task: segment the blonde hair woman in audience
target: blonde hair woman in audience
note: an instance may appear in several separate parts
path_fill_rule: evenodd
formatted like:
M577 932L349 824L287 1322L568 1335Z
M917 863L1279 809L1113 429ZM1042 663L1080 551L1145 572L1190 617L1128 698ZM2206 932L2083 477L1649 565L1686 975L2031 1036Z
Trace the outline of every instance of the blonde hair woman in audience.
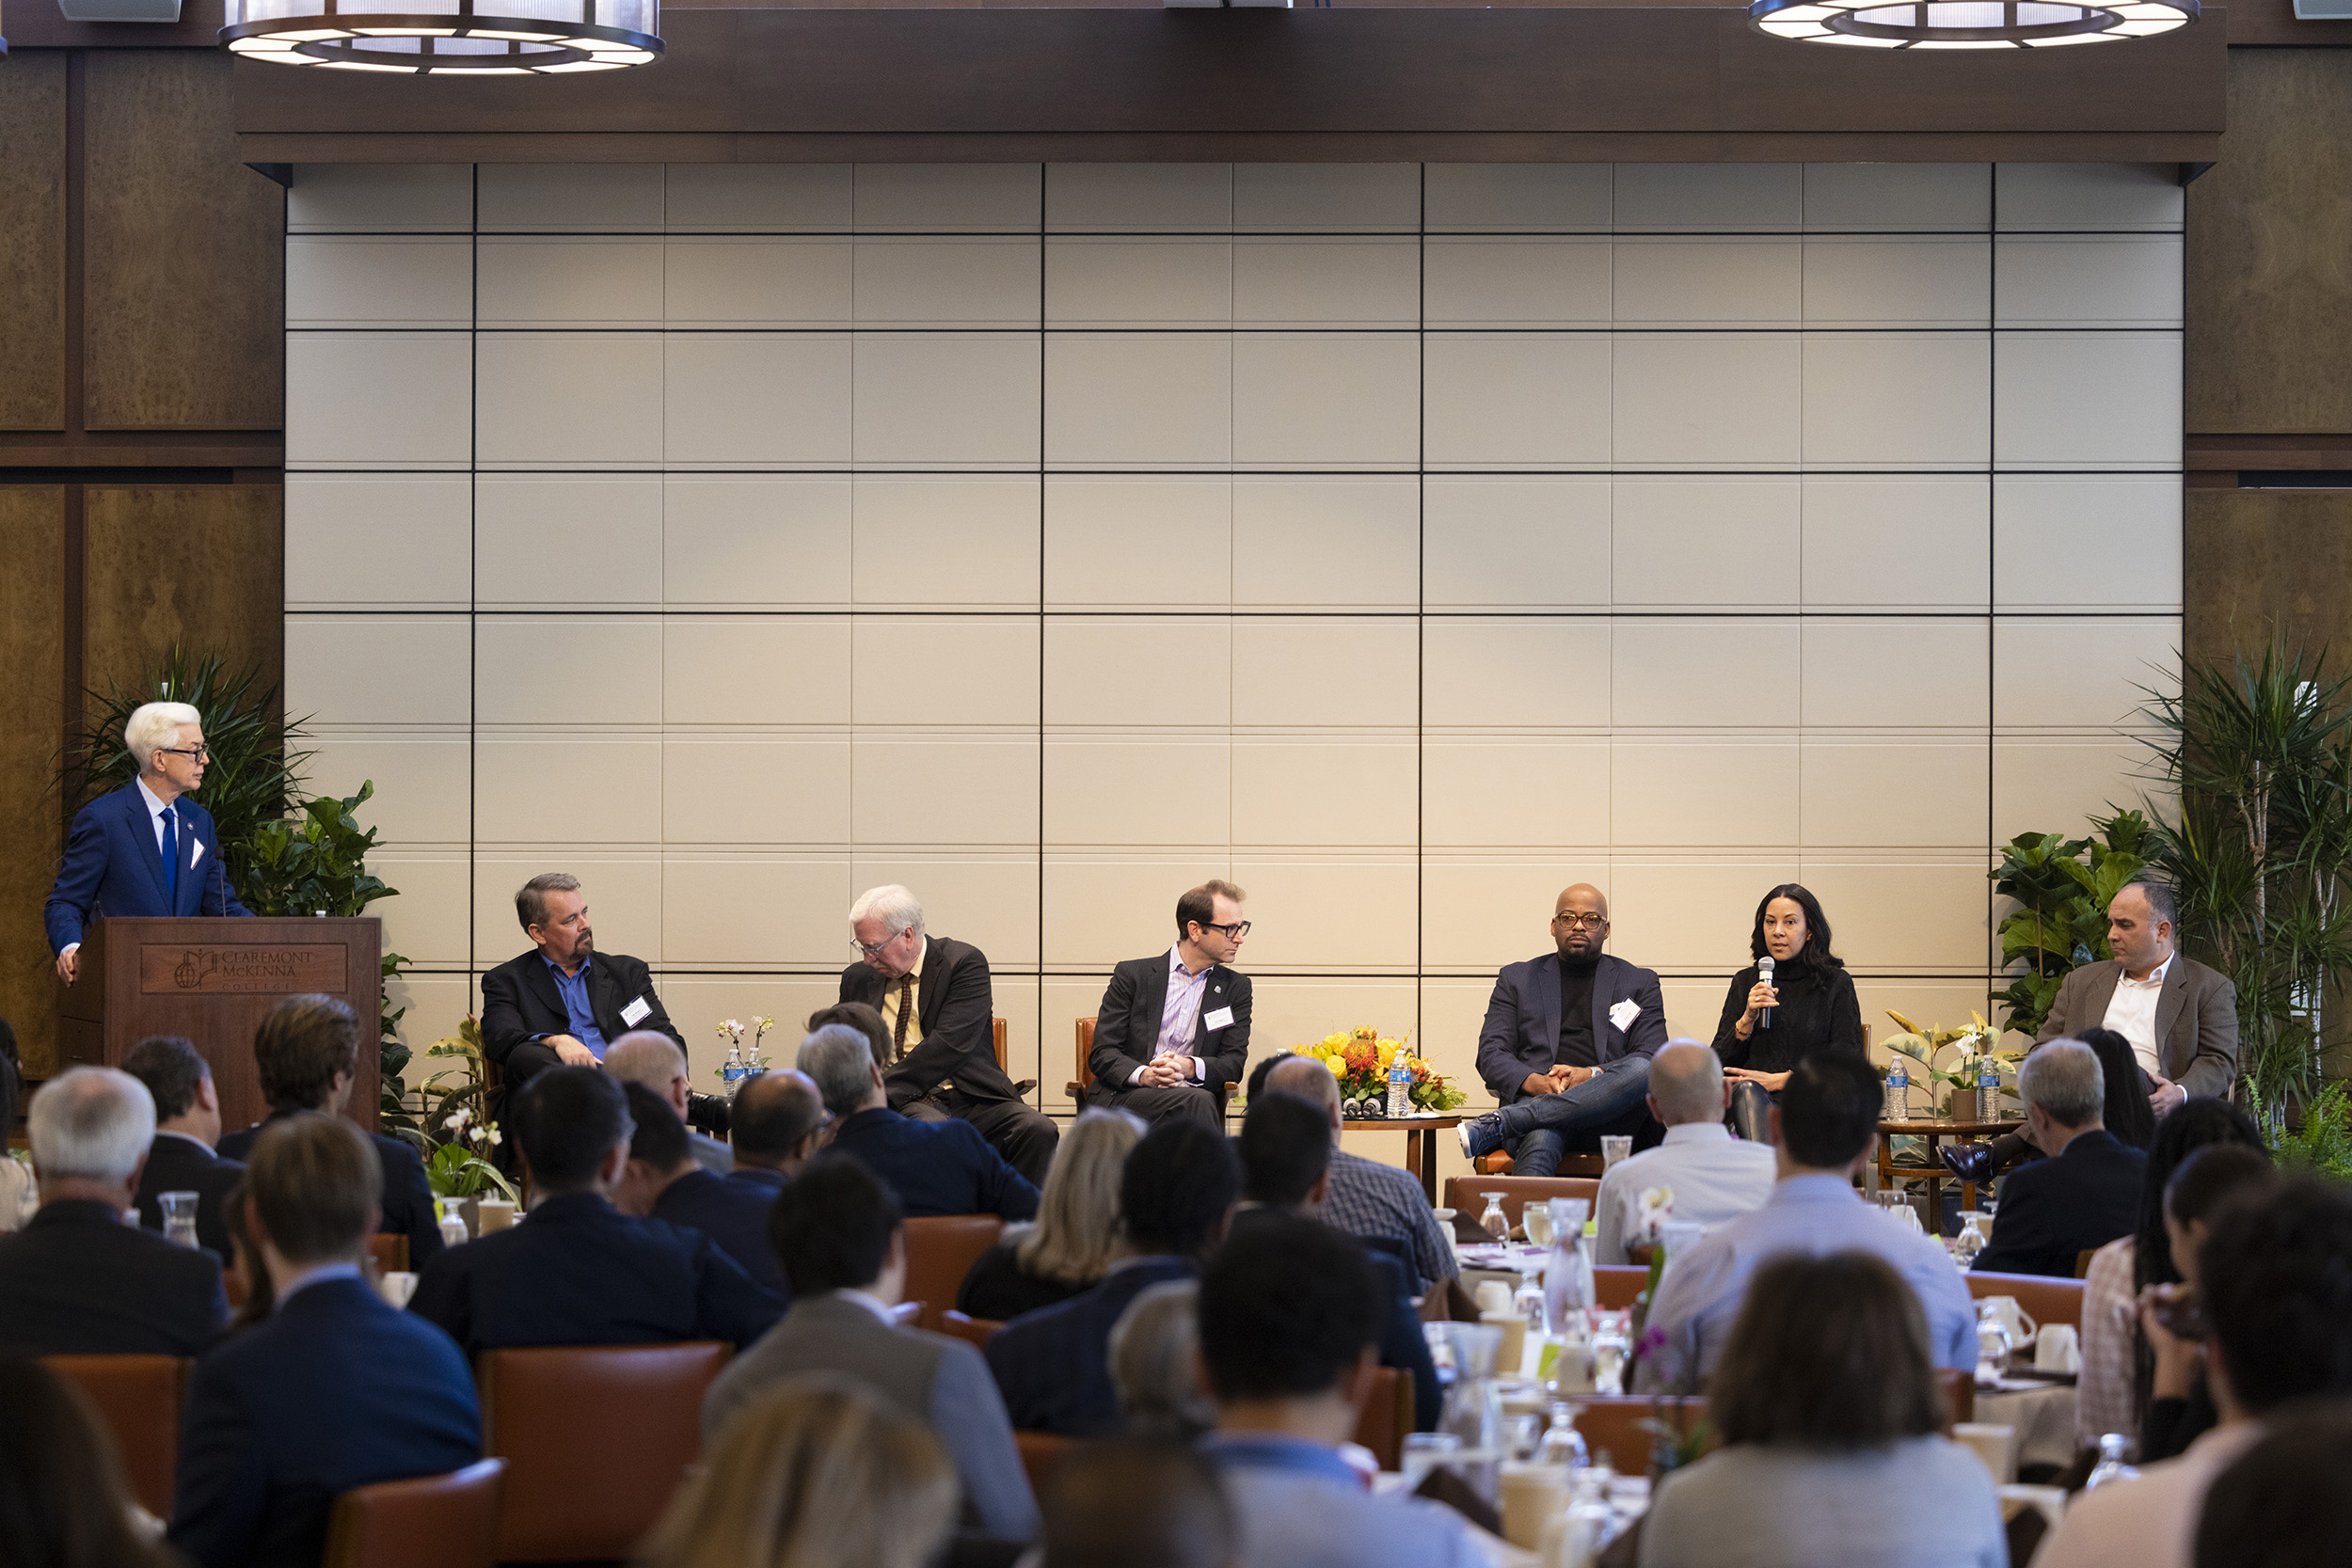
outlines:
M153 1542L160 1528L132 1498L114 1445L85 1400L72 1385L33 1359L0 1359L0 1561L11 1568L177 1568L179 1558Z
M891 1413L865 1385L842 1377L810 1375L789 1380L730 1421L701 1468L680 1490L648 1542L641 1568L927 1568L947 1538L961 1497L956 1472L937 1442L921 1424Z
M1015 1227L976 1262L959 1290L956 1309L977 1319L1002 1321L1070 1299L1102 1281L1124 1244L1120 1211L1121 1175L1126 1158L1147 1128L1140 1118L1122 1111L1096 1108L1084 1111L1056 1150L1034 1224Z

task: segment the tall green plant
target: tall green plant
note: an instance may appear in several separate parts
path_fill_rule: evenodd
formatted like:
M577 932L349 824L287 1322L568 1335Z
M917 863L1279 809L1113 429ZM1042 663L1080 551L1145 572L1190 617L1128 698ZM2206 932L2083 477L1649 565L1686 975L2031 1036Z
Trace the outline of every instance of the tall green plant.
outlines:
M2108 903L2144 868L2143 851L2151 826L2138 811L2129 811L2095 824L2101 837L2067 839L2058 834L2020 834L2006 849L2001 863L1990 873L1996 891L2020 906L1998 926L2004 964L2023 962L2026 968L1992 999L2008 1008L2007 1027L2030 1036L2040 1032L2065 974L2081 965L2110 957L2106 938Z

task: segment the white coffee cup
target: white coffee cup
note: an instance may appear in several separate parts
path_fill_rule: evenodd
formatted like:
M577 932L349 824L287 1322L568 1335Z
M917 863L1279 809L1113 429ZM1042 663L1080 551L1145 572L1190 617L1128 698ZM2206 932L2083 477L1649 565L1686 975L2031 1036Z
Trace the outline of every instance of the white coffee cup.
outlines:
M2021 1349L2034 1343L2038 1326L2035 1320L2025 1312L2015 1297L2001 1295L1982 1298L1979 1304L1980 1318L1989 1317L2002 1325L2013 1349Z
M511 1201L485 1197L478 1200L478 1232L482 1235L511 1227L516 1220L516 1206Z
M2081 1370L2081 1354L2077 1329L2074 1324L2055 1323L2041 1329L2036 1344L2034 1363L2038 1370L2073 1373Z
M378 1283L378 1291L385 1301L395 1307L405 1309L418 1286L419 1275L412 1272L389 1271L381 1275Z
M2019 1446L2016 1429L2011 1425L1982 1423L1956 1423L1952 1429L1951 1437L1974 1450L1985 1465L1996 1485L2011 1484L2015 1478Z

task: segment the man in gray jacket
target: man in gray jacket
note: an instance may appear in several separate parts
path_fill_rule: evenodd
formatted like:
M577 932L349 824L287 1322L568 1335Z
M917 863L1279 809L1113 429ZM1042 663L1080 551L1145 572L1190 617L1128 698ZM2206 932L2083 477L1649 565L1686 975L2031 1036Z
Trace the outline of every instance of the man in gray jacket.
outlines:
M2238 1025L2233 985L2228 978L2177 952L2178 902L2171 889L2157 882L2136 882L2120 889L2109 905L2108 942L2114 958L2079 966L2065 975L2036 1044L2103 1026L2124 1037L2153 1085L2150 1102L2159 1119L2190 1097L2225 1097L2237 1072Z

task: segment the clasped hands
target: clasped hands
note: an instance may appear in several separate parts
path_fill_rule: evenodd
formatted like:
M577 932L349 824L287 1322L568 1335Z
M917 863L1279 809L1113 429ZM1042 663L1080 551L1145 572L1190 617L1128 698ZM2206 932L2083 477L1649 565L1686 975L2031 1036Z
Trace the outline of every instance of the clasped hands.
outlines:
M1150 1087L1173 1086L1195 1084L1191 1056L1172 1052L1164 1052L1154 1057L1145 1068L1137 1083L1137 1086Z
M1544 1073L1534 1073L1527 1076L1522 1085L1523 1093L1533 1096L1562 1093L1597 1075L1597 1069L1566 1065L1557 1065Z

